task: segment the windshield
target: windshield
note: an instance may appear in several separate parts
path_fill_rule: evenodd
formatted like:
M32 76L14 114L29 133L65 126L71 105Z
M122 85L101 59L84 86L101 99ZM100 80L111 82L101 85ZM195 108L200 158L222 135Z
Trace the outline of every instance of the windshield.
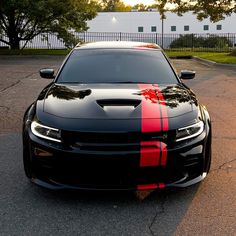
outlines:
M64 66L57 80L57 83L82 83L86 84L91 83L134 83L167 84L175 84L178 82L172 69L161 51L153 50L131 49L87 49L83 50L74 50Z

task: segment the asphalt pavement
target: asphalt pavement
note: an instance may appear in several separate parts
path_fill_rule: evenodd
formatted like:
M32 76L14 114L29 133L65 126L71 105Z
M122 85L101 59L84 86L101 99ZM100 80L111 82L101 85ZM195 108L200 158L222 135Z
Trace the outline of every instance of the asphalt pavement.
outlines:
M34 100L42 88L51 81L39 78L38 69L46 67L58 68L63 59L62 57L42 57L20 56L16 57L0 56L0 63L0 209L0 235L114 235L236 235L236 92L236 70L232 68L222 68L201 64L192 60L172 60L178 72L182 69L192 69L197 71L196 79L185 83L197 94L200 101L207 106L212 118L213 130L213 152L212 169L206 179L200 184L184 189L168 189L153 192L142 200L135 193L127 192L92 192L70 191L51 191L31 184L24 176L22 158L21 124L24 111Z

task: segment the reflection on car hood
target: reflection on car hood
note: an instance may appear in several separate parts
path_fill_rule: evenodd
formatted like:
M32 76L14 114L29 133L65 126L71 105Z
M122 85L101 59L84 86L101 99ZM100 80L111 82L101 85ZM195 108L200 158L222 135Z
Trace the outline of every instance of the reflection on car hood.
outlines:
M161 117L156 117L156 112L150 112L145 116L142 114L141 109L143 101L149 102L149 109L158 109L162 106L165 106L167 110L167 114L163 114L162 117L167 116L171 118L183 115L197 109L198 104L195 95L187 88L182 85L159 85L158 91L155 86L146 85L142 84L142 88L137 84L57 84L53 84L42 99L43 100L43 111L50 114L58 117L76 119L146 119L155 119ZM161 92L164 99L164 103L160 103L158 97Z

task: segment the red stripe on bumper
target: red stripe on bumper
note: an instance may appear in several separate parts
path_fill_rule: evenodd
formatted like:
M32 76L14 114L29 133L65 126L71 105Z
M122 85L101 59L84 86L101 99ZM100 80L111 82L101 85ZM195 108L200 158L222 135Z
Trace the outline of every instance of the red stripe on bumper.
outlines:
M137 186L137 190L146 190L157 189L158 188L158 184L148 184L144 185L139 185Z
M162 189L166 187L164 183L159 183L158 186L159 189Z
M149 184L139 185L137 186L137 190L147 190L160 189L164 189L166 187L164 183L160 183L156 184Z
M161 149L162 153L161 160L161 166L166 166L167 162L167 147L165 143L161 143Z
M160 142L156 141L149 141L145 142L141 142L141 152L140 163L140 167L144 167L157 166L160 164Z

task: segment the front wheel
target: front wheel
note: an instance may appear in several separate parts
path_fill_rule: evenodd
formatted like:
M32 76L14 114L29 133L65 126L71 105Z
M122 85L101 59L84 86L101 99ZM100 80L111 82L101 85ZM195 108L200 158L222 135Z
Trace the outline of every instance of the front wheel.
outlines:
M31 158L30 153L30 148L28 143L24 140L23 141L23 163L25 175L30 179L33 177L33 167Z
M212 153L211 140L209 140L206 145L207 145L206 150L205 158L206 162L205 167L206 172L209 173L211 167Z

